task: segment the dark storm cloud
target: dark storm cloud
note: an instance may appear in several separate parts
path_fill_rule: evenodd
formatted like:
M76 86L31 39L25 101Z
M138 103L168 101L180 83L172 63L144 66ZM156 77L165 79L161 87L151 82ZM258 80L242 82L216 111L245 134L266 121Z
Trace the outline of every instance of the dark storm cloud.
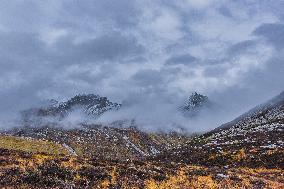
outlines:
M188 0L176 1L162 1L94 0L74 1L60 0L42 1L30 0L24 1L12 0L0 2L0 11L0 124L10 122L7 118L21 110L39 104L47 99L53 98L63 100L79 93L97 93L121 101L135 97L137 106L123 112L123 117L139 115L137 119L148 126L152 123L156 127L174 122L181 124L186 124L188 120L181 120L180 116L175 115L171 121L175 109L191 92L196 91L207 94L221 104L223 99L239 99L232 101L228 100L223 104L237 108L231 108L230 116L235 115L240 111L258 103L271 96L282 88L283 74L282 64L284 60L283 53L284 35L282 3L277 2L253 1L249 3L236 1L217 1L213 0L203 1ZM157 117L151 112L143 114L147 110L161 111Z
M133 76L132 78L138 85L142 86L146 86L150 84L150 85L154 86L158 84L158 83L162 83L163 78L160 72L155 70L142 70L140 71L134 75Z
M1 39L0 49L1 53L0 56L5 58L6 59L10 60L9 65L10 65L10 63L14 64L18 66L23 64L26 61L36 61L41 60L41 61L49 57L47 55L48 53L46 47L45 49L45 44L37 38L35 34L30 33L16 32L2 32L4 33L0 33L0 41ZM1 60L1 65L5 64L9 64L8 63L2 59ZM26 62L27 65L30 62Z
M120 58L131 56L135 56L141 54L143 51L143 47L137 43L136 39L130 36L126 37L127 36L122 36L119 34L113 34L111 35L109 34L89 41L78 45L74 47L75 51L77 51L78 55L83 56L85 52L86 57L90 57L89 61L102 60L116 60Z
M223 6L221 6L218 10L221 14L228 17L232 17L232 14L228 8L229 7Z
M143 46L138 44L136 39L130 36L126 37L118 33L116 33L105 35L93 39L75 44L67 38L68 39L59 40L56 45L57 50L63 50L58 53L59 58L60 58L64 61L68 60L69 61L76 63L107 61L118 61L124 58L130 58L141 55L144 51Z
M232 45L228 48L227 52L230 56L234 56L239 55L243 53L245 53L251 49L253 49L257 43L258 42L256 42L252 40L246 40L248 41L243 41Z
M79 1L64 1L63 5L65 8L66 13L70 14L77 18L80 18L88 20L89 19L94 20L94 16L97 21L106 22L110 22L116 26L122 28L136 25L139 13L139 8L135 4L136 1L120 0L122 1L110 0L99 1L89 0L85 0L83 3Z
M177 55L172 57L167 60L166 59L166 64L172 65L177 64L182 64L187 65L193 63L197 61L197 59L189 54L184 54L180 55Z
M264 37L267 41L267 42L272 44L273 45L277 48L281 48L281 50L284 46L284 24L280 23L265 23L267 24L263 24L257 28L256 29L254 32L255 35L258 35Z

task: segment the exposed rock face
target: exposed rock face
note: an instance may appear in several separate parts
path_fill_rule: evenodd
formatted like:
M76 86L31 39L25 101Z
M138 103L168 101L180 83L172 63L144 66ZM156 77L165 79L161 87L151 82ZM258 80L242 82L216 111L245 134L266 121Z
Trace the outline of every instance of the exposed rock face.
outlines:
M181 107L181 109L185 116L187 116L192 117L197 115L203 108L208 107L209 107L210 103L210 102L207 96L202 95L195 92L196 93L192 93L192 94L188 99L188 100L185 105L186 106Z
M102 97L98 95L90 94L86 95L77 95L70 99L64 102L59 102L54 99L50 100L40 107L33 108L25 110L21 112L22 116L23 126L34 126L36 127L41 126L52 125L56 125L60 124L59 122L70 115L71 120L73 115L72 113L77 114L79 121L82 117L80 124L84 122L85 124L84 117L87 120L96 119L100 116L106 112L119 110L121 108L122 104L112 102L106 97ZM185 117L191 118L197 116L201 110L211 107L211 103L207 96L202 95L195 92L189 97L187 102L181 107L176 111L180 111ZM129 117L128 120L136 120L132 117ZM115 122L123 122L123 120L115 120ZM127 103L122 105L126 107ZM73 124L78 124L77 122Z
M115 110L119 109L121 105L117 103L114 103L108 100L107 97L101 97L98 95L88 94L90 95L78 95L72 98L66 102L60 103L56 110L59 113L68 114L68 112L77 107L83 108L84 112L89 115L99 116L100 115L107 111L111 110Z
M108 111L114 110L118 110L120 108L121 104L116 103L112 102L105 97L100 97L99 95L90 94L86 95L77 95L69 100L65 102L60 103L55 100L51 100L49 104L38 108L34 108L23 111L22 115L25 125L33 124L39 124L42 122L42 118L50 117L54 117L63 118L65 117L74 111L79 110L83 112L86 115L96 118Z

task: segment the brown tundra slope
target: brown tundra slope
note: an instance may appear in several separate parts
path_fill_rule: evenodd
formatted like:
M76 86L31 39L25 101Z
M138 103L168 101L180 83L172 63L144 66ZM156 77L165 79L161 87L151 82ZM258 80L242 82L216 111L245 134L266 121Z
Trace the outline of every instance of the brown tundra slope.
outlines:
M31 128L19 129L4 133L0 137L0 187L5 188L284 188L284 92L267 103L259 106L231 122L203 135L194 137L181 136L176 133L167 134L145 133L134 128L124 129L120 128L85 126L79 129L65 130L54 127Z

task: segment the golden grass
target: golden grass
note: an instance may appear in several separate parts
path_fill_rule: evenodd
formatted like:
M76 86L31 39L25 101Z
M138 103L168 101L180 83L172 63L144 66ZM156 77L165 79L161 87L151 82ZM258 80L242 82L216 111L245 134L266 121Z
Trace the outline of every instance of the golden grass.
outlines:
M157 181L153 179L149 179L144 182L146 189L165 189L169 188L174 189L183 189L187 188L198 189L215 189L220 188L229 189L234 188L238 189L249 188L260 187L260 185L254 185L258 182L262 183L263 188L269 188L273 189L284 188L283 179L283 170L277 169L255 168L257 169L247 168L237 168L227 172L228 178L222 178L216 179L214 172L213 174L208 172L210 174L204 176L200 175L190 175L186 174L194 170L202 170L206 171L208 169L204 167L194 166L189 166L180 169L175 175L168 175L168 178L162 181ZM232 179L233 174L239 180Z
M45 153L54 155L58 155L62 154L63 155L67 155L68 153L66 149L59 144L57 144L53 142L40 140L30 139L20 137L8 136L3 135L1 136L0 137L0 148L2 148L12 150L18 150L27 152L38 153Z

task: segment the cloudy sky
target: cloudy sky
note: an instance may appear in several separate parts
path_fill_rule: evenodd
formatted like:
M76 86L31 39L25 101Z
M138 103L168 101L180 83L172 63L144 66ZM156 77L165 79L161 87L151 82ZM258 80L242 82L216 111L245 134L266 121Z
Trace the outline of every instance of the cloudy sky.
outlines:
M284 2L272 0L247 0L242 1L228 0L182 0L178 1L170 0L118 0L49 0L45 1L31 0L0 0L0 113L2 121L10 114L48 99L64 100L79 93L93 93L108 97L117 102L134 97L138 99L160 99L159 103L182 100L195 90L203 94L220 104L226 104L227 108L232 110L230 115L233 117L255 105L280 93L284 88L283 82L284 76Z

